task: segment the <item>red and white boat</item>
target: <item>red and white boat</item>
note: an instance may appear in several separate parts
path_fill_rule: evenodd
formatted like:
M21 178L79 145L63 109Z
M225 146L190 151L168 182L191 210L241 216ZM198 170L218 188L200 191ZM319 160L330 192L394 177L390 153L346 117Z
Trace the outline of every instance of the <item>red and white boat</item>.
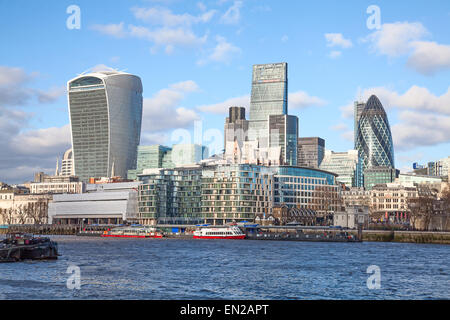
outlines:
M162 238L163 234L153 227L133 226L127 227L120 227L109 230L104 232L101 236L103 237L107 237L130 238Z
M245 235L238 226L224 226L222 227L202 227L194 231L193 236L194 239L244 239Z

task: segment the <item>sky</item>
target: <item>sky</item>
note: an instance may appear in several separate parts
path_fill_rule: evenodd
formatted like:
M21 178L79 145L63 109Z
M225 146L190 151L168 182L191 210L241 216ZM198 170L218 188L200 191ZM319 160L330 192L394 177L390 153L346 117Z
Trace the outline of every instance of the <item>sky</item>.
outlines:
M144 104L141 143L170 145L182 142L200 142L216 150L223 149L223 125L229 106L237 105L249 108L252 64L288 62L289 114L299 116L300 137L318 136L326 140L326 148L335 151L353 150L353 102L376 94L386 110L393 135L396 167L403 172L410 171L413 162L425 163L450 156L450 1L366 1L362 0L330 1L213 0L209 1L153 0L119 1L63 1L12 1L0 0L0 36L2 43L0 54L0 182L19 183L32 180L34 172L54 173L57 159L71 146L66 87L66 82L84 72L112 68L138 75L143 83ZM180 141L180 133L190 132L190 141Z

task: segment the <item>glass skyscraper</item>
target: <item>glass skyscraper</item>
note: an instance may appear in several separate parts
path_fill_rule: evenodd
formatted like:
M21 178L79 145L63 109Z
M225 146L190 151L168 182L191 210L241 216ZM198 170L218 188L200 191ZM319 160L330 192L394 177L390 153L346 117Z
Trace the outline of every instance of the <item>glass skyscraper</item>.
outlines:
M143 100L142 95L142 84L139 77L118 71L103 71L81 75L69 81L67 85L70 122L75 175L79 176L80 180L86 181L91 177L127 176L127 170L136 168L137 149L140 139Z
M275 63L271 64L253 65L252 82L249 125L249 141L258 140L260 149L268 147L268 120L269 115L284 115L288 113L288 108L287 104L288 96L287 67L287 63Z
M394 168L394 151L392 137L387 115L379 99L374 95L372 95L367 102L363 110L359 119L355 146L359 152L363 162L363 170L374 167L385 167Z

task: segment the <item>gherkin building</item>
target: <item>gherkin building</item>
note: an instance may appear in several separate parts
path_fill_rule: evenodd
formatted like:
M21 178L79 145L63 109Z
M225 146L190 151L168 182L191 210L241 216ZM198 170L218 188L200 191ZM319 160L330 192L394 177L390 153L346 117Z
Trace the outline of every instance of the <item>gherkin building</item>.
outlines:
M374 95L372 95L367 102L362 112L358 123L356 135L356 149L358 150L363 161L363 169L382 166L386 167L395 168L394 161L394 153L392 137L387 115L379 99Z

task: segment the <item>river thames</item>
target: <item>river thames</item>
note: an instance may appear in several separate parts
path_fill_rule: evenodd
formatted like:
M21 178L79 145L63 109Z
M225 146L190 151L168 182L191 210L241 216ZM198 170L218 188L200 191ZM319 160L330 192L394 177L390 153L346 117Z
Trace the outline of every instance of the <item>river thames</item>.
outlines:
M162 299L166 300L185 299L337 299L450 299L450 246L444 245L369 242L357 243L338 243L229 240L128 239L111 239L65 236L52 236L58 243L61 256L57 261L6 263L0 264L0 299ZM367 273L368 266L376 266L380 272L380 289L368 289L367 280L373 273ZM75 288L73 279L79 279L80 289Z

